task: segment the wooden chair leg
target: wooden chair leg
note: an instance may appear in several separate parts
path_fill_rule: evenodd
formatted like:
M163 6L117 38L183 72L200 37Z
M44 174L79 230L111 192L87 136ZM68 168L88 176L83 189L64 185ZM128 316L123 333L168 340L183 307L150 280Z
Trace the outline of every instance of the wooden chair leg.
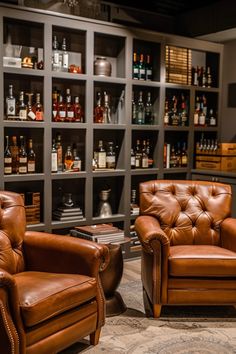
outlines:
M98 329L94 332L90 334L90 344L95 346L96 345L98 344L100 336L101 330L101 328Z
M162 305L158 304L154 304L153 307L153 314L154 318L158 318L160 317Z

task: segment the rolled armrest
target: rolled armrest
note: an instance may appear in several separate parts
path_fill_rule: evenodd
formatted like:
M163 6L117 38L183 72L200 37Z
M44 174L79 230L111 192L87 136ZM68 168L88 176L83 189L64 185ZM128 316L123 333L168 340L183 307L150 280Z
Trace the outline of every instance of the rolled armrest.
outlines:
M165 246L169 248L169 240L167 236L163 230L162 230L158 221L155 217L147 215L142 215L137 217L135 221L135 229L139 237L141 243L146 252L151 253L152 253L153 249L151 244L153 240L157 240L162 244L160 245Z
M105 269L109 262L109 250L107 246L90 241L85 240L72 237L33 231L26 231L23 247L24 248L27 270L43 271L61 273L77 273L95 277L97 277L99 272Z
M236 219L234 218L226 218L221 224L220 228L221 232L221 241L222 247L226 248L232 251L236 252Z

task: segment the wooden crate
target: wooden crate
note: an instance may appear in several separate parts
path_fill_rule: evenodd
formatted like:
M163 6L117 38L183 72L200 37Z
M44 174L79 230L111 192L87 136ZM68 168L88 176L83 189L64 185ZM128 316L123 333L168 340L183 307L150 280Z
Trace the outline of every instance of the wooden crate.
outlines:
M26 220L26 224L35 224L40 223L40 192L33 192L31 193L27 193L27 197L25 194L21 194L22 197L24 201L25 206ZM30 202L32 204L27 204Z
M197 155L196 158L196 168L199 169L212 170L227 171L231 171L236 170L236 156L221 156Z

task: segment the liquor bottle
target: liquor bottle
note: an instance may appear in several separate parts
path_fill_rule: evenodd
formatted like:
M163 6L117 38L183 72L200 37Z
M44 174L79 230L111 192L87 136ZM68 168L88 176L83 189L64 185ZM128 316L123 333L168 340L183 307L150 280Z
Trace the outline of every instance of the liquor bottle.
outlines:
M142 54L140 54L139 64L138 67L139 71L138 76L139 76L139 80L145 80L146 76L145 75L145 70L144 55Z
M57 156L57 152L55 139L54 138L52 142L51 159L51 172L54 173L58 172Z
M153 78L153 72L152 68L151 59L150 55L147 55L146 59L145 72L145 78L147 81L151 81Z
M170 160L170 168L174 168L177 167L177 158L176 154L175 147L174 145L171 145Z
M207 67L206 80L206 85L208 88L212 87L212 79L210 66Z
M206 84L207 80L205 68L202 68L202 87L206 87Z
M180 118L180 122L181 126L187 126L188 117L187 116L187 102L185 97L183 93L181 95L181 105Z
M103 122L105 123L109 123L113 122L111 120L111 110L109 104L109 97L107 93L105 91L104 94L104 105L103 109L104 107L103 116Z
M149 124L149 125L153 124L153 106L151 100L151 94L149 91L147 94L147 100L145 104L145 124Z
M196 67L192 67L192 85L197 86L198 84L198 76L197 69Z
M146 150L146 140L143 140L142 152L141 163L141 168L148 168L148 156Z
M139 78L139 67L137 58L137 54L135 51L133 54L133 62L132 73L132 77L134 80L138 80Z
M35 173L36 169L36 155L33 149L33 143L32 139L29 139L28 143L28 147L27 162L27 172L30 173Z
M9 136L6 136L6 144L4 154L4 174L8 175L11 174L12 174L12 155L9 146Z
M131 148L131 169L135 169L136 168L135 159L135 155L134 150L135 149Z
M52 70L55 71L60 71L61 67L60 58L60 54L58 48L59 50L59 44L56 36L54 35L53 39L52 48L53 48L52 55Z
M100 169L105 169L106 167L106 150L104 148L103 144L103 140L99 140L98 147L95 153L94 157L97 162L97 168Z
M199 121L200 107L200 103L199 96L196 96L195 110L194 115L194 126L198 126L199 125Z
M137 138L135 149L135 168L141 168L142 164L142 153L140 144L140 140L138 139Z
M54 88L52 95L52 120L55 122L59 121L58 103L58 93L56 88Z
M17 108L19 119L22 121L26 121L27 119L27 106L25 105L24 98L24 93L22 90L20 93L18 107L17 106L18 110Z
M94 111L94 123L104 123L104 109L101 104L101 94L99 91L97 94L97 101Z
M64 165L65 171L69 171L72 170L73 162L74 162L72 153L71 146L68 146L65 154L64 161Z
M35 120L38 121L43 121L44 119L44 115L43 106L41 102L40 95L40 93L36 93L36 103L34 107L35 117L36 115Z
M177 142L177 146L175 150L176 163L176 167L181 167L181 155L180 142Z
M29 47L29 56L31 60L32 67L33 69L37 69L37 62L38 60L36 52L35 47Z
M216 126L216 118L214 114L213 113L213 109L210 109L209 114L210 118L209 119L209 125L212 126Z
M59 120L60 122L64 122L66 118L66 106L63 100L63 97L60 93L59 97L58 108L58 112Z
M177 110L177 106L178 100L176 95L174 95L172 99L172 104L171 121L171 125L174 126L178 126L179 124L179 118Z
M36 115L33 110L32 103L32 99L33 93L26 93L27 97L28 95L27 111L27 120L31 120L31 121L36 119Z
M66 90L66 114L65 121L69 122L73 122L74 120L74 109L73 105L71 101L71 97L70 90L69 88L67 89Z
M62 172L63 170L63 150L61 140L61 134L59 133L56 134L56 139L55 144L57 152L57 171L58 171Z
M146 151L148 158L148 167L151 168L153 167L153 161L154 163L151 153L150 139L147 139L146 146Z
M62 45L62 67L63 71L68 71L69 67L69 53L67 51L66 38L63 38Z
M7 97L6 98L6 115L7 119L16 119L16 100L14 96L13 95L13 85L10 84L9 87L9 92Z
M20 140L19 157L19 174L26 174L27 172L27 153L26 153L24 137L22 136L20 136Z
M181 156L181 167L187 167L188 161L187 151L186 147L186 143L184 142L182 147Z
M12 136L12 142L10 146L10 150L12 157L12 173L14 174L18 173L19 161L19 148L17 144L17 138L16 136Z
M134 94L134 92L132 92L132 124L137 124L137 105L135 101Z
M137 124L144 124L145 122L145 110L143 100L143 93L141 90L139 93L139 97L137 107Z
M108 146L106 154L106 168L111 169L115 169L116 167L116 154L114 148L114 143L111 141L109 141L108 144Z
M79 96L75 96L74 99L74 106L73 104L74 112L74 121L77 122L83 122L83 111L80 103Z
M168 126L170 122L169 119L170 115L169 106L169 102L167 97L165 100L165 105L164 120L164 125L167 126Z
M78 172L81 171L81 160L77 152L77 147L75 142L72 147L73 163L73 164L72 168L74 172Z

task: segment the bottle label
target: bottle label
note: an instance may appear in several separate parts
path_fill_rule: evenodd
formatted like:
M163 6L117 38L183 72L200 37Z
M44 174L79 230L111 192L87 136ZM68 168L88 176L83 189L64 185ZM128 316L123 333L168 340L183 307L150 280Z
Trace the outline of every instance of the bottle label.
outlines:
M28 164L28 172L30 173L34 173L35 171L35 162L33 161L29 161Z
M57 172L58 168L57 167L57 153L52 153L51 156L51 172Z
M131 156L131 167L135 167L135 156Z
M42 121L43 119L43 112L41 111L36 111L35 118L36 121Z
M12 116L16 114L15 109L15 100L14 98L12 99L8 99L7 102L7 116Z
M67 111L67 117L70 118L74 118L74 111Z
M21 109L19 112L19 116L20 120L26 120L27 118L27 110L25 109Z
M107 168L115 168L116 159L115 156L107 156L106 159Z
M4 174L12 174L12 167L11 166L8 166L4 167Z
M28 112L28 116L31 120L35 120L36 116L35 114L32 110Z
M66 111L59 111L59 117L61 118L65 118L66 116Z
M62 65L64 69L68 69L69 65L69 57L68 53L63 53L62 62L63 64Z
M148 157L144 157L142 160L142 168L148 168Z
M19 166L19 173L27 173L27 166Z
M98 152L97 159L98 168L106 168L106 153L104 152Z

